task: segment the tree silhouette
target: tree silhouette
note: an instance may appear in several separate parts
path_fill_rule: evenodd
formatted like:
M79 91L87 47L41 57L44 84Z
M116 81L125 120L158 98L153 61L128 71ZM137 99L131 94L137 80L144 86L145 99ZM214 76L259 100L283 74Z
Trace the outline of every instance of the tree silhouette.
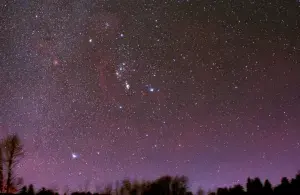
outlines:
M27 187L28 186L23 186L21 189L19 194L23 195L27 195L28 192Z
M253 179L248 178L247 181L246 188L247 186L247 194L252 195L262 195L263 193L263 185L260 179L256 177L257 178Z
M217 195L229 195L229 190L226 188L218 188L217 191Z
M239 185L236 185L232 188L229 189L229 194L234 195L241 195L245 194L245 192L243 186L242 186L238 184Z
M142 181L140 185L141 195L144 195L148 193L146 192L148 192L151 185L151 182L147 181Z
M252 185L253 182L251 178L247 178L246 188L247 192L249 195L253 194L252 189L253 191L253 183Z
M204 195L205 193L203 189L201 188L199 188L196 194L197 195Z
M108 185L101 190L97 193L92 194L91 192L74 192L70 194L75 195L115 195L119 194L130 195L193 195L193 193L188 190L188 185L187 178L182 176L180 178L179 176L173 177L167 175L152 181L136 181L132 182L127 179L123 180L121 187L117 182L114 190L112 185ZM280 184L274 187L274 191L269 180L265 180L263 185L258 177L253 179L248 178L246 186L248 191L245 191L242 185L238 184L232 187L227 187L219 188L214 192L209 192L208 195L300 195L300 174L298 174L289 181L286 177L283 177ZM34 195L34 189L31 184L28 188L25 186L20 190L19 195ZM49 189L43 188L38 191L37 195L58 195L58 193ZM204 191L200 189L197 193L197 195L204 195Z
M275 195L288 194L289 194L291 190L290 189L290 185L289 180L285 177L284 176L281 180L281 184L276 187L275 187L274 191Z
M28 188L28 195L35 195L35 192L34 187L31 183Z
M159 194L161 194L170 195L171 193L171 184L172 186L172 191L173 191L175 187L178 187L174 185L173 187L172 182L172 177L167 175L167 176L160 177L156 182L156 185L154 186L157 190Z
M23 151L23 147L17 135L9 135L8 137L4 139L3 143L4 155L4 159L6 167L7 172L6 189L6 193L9 193L10 191L13 187L14 178L13 171L14 167L16 166L20 159L24 155Z
M124 179L126 180L123 180L120 192L121 195L130 195L131 189L131 183L129 179Z
M208 195L218 195L214 192L208 192Z
M273 193L273 191L271 183L270 184L269 180L265 180L263 188L263 194L266 195L272 195Z
M177 175L174 179L173 177L172 186L172 194L175 195L185 195L187 192L187 184L188 180L187 177L183 176L178 177Z
M132 195L138 195L142 194L142 190L141 185L138 181L134 181L132 185L131 194Z
M38 195L56 195L56 194L53 190L47 189L43 187L37 194Z
M299 171L295 178L292 179L290 185L291 183L291 188L293 193L291 194L296 195L300 194L300 173Z

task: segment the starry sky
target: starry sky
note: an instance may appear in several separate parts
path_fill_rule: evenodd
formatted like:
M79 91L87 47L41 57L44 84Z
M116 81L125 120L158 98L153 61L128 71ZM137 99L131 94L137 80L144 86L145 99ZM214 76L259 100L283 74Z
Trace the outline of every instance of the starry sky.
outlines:
M189 177L192 190L201 187L205 189L245 182L247 176L268 178L273 182L278 182L282 176L293 177L300 168L300 27L300 1L257 0L125 0L1 0L0 31L0 130L1 138L10 133L17 133L22 139L26 153L15 172L24 178L25 183L32 183L37 186L77 189L90 188L125 178L140 179L152 179L165 174L182 174Z

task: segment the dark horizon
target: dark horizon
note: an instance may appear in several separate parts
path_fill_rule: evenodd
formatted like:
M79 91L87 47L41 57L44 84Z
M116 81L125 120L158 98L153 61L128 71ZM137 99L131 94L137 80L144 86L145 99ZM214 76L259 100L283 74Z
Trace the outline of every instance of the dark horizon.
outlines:
M184 176L177 176L173 177L168 175L162 176L154 180L142 181L131 181L127 179L109 184L96 186L95 191L90 191L87 184L77 191L67 188L61 190L53 188L45 188L45 187L38 189L32 184L28 185L18 186L19 190L14 193L21 195L86 195L158 195L156 194L163 195L299 195L300 191L300 171L293 178L289 179L282 176L280 184L276 185L272 184L268 179L262 180L259 178L247 178L247 181L245 185L237 184L230 186L219 187L217 189L206 191L200 188L195 192L190 191L188 184L188 178ZM10 194L14 194L11 190Z
M212 1L208 0L136 1L57 0L41 2L25 0L16 1L2 0L0 4L1 9L0 22L0 138L16 132L21 138L26 154L15 171L28 184L33 183L38 187L55 185L66 186L75 189L84 181L91 180L96 183L105 183L126 178L153 179L165 174L188 176L193 191L200 186L205 189L244 182L247 177L269 178L272 183L279 183L282 176L293 177L300 168L300 114L300 56L299 1Z

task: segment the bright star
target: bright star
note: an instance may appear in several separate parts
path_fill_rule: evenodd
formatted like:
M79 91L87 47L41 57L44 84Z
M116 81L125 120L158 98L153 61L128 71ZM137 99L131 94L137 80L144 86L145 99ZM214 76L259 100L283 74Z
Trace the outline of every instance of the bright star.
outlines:
M92 41L92 39L89 39L90 44Z
M78 158L78 155L76 153L72 153L72 159L74 159Z
M130 86L126 80L125 85L125 86L127 90L130 89Z
M122 33L119 35L122 37L124 37L124 34Z

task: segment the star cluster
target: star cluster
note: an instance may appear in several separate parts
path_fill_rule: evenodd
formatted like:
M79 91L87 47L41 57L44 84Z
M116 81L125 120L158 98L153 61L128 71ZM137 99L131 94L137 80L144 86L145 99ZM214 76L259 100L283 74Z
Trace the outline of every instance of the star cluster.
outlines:
M192 0L186 1L120 1L114 0L104 1L88 0L18 1L2 0L0 4L1 9L0 42L0 124L1 136L17 132L24 142L26 155L19 165L17 172L28 183L34 183L37 187L66 186L72 189L77 189L88 183L91 189L96 185L111 182L125 178L150 179L166 174L182 174L189 177L192 190L200 186L206 189L242 182L249 176L269 178L276 183L282 175L293 176L299 168L300 160L300 115L300 46L299 21L300 5L298 1L254 1L249 0L231 1Z

